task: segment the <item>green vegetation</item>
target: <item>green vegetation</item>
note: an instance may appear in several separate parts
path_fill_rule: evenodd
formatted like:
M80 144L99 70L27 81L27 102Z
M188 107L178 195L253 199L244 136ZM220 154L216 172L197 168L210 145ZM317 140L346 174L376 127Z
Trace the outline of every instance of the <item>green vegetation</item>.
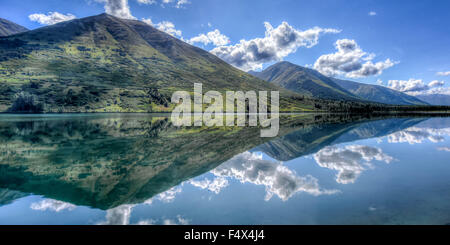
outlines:
M214 90L223 93L227 91L280 91L280 112L308 112L312 111L347 112L368 112L397 109L381 104L371 103L356 96L337 85L334 81L308 69L292 68L291 64L284 63L280 65L291 67L272 83L264 81L231 66L208 52L185 43L140 21L120 19L106 14L69 21L6 37L0 37L0 112L54 113L73 112L171 112L176 105L170 103L172 93L181 90L192 92L194 83L202 83L204 91ZM23 101L16 100L25 94L34 99L32 108L22 105ZM449 108L438 108L440 112ZM419 110L429 110L427 106ZM288 89L278 87L283 86Z

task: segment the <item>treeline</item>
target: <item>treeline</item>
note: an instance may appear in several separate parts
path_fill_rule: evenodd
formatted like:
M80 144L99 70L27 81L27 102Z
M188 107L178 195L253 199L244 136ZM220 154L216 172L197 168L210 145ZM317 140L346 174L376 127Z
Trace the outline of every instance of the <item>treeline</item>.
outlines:
M441 112L450 113L450 106L426 105L393 105L377 103L371 103L360 101L327 100L305 97L295 97L291 99L302 101L304 104L312 106L314 111L330 112L334 112L336 113L341 112L348 113L346 112L355 113L366 113L389 112Z

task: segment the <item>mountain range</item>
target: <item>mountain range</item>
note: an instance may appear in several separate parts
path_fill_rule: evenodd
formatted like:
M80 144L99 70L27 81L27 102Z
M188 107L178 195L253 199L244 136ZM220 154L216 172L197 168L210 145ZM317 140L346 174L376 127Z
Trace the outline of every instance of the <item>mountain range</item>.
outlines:
M12 22L5 19L0 18L0 37L5 36L7 36L19 33L28 31L28 29L24 27Z
M10 36L0 38L0 112L30 112L159 112L170 111L176 106L169 102L173 91L193 91L193 83L202 83L204 91L213 90L224 92L229 90L236 91L280 91L280 106L282 111L299 111L320 109L325 110L343 105L329 101L322 101L304 94L299 94L279 87L250 75L232 66L206 51L188 44L141 21L121 19L107 14L95 16L63 22Z
M267 68L261 72L249 72L253 75L282 87L296 92L309 94L314 97L326 99L349 100L355 100L355 98L363 99L367 101L396 105L426 105L427 103L417 98L382 86L360 83L351 81L341 80L326 76L315 70L296 65L289 62L284 61L275 64Z
M173 92L182 90L192 92L194 83L202 83L204 91L212 90L221 92L230 91L280 91L280 111L285 112L324 111L362 111L393 109L389 105L428 105L423 100L380 86L341 80L325 76L317 71L285 62L278 63L261 72L246 73L232 66L210 53L184 42L141 21L122 19L106 14L99 15L67 21L29 31L11 22L2 20L0 27L8 36L0 38L0 112L31 112L35 113L56 112L170 112L177 105L170 103Z

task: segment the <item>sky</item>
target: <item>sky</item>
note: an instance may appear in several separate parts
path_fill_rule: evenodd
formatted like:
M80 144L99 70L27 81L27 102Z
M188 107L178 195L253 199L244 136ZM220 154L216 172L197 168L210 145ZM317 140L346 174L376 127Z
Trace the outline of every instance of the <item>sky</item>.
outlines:
M329 76L372 84L380 84L412 95L427 94L450 94L450 20L448 16L450 1L442 0L429 1L383 0L278 0L121 0L0 0L0 17L7 19L31 29L75 18L81 18L106 12L118 17L141 20L180 39L209 51L236 67L246 71L263 69L281 60L316 69Z

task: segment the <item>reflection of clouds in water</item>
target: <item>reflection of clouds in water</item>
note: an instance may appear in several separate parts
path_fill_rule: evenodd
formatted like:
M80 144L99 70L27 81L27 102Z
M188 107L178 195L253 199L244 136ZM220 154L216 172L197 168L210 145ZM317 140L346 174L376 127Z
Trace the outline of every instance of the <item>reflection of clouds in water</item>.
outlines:
M371 167L371 161L374 160L390 163L393 159L393 158L383 153L381 149L373 147L358 145L351 145L340 148L333 146L327 147L314 154L314 158L319 166L338 171L336 182L343 184L354 183L358 177L367 167Z
M132 210L135 205L123 205L106 211L106 220L97 224L101 225L130 225L130 219ZM181 215L177 215L175 219L163 219L159 220L151 219L142 220L136 223L136 225L154 225L158 224L167 225L189 225L189 220L185 219Z
M159 194L155 197L159 200L163 202L169 203L174 201L176 195L180 193L181 193L182 189L181 187L174 187L170 189L169 190Z
M262 185L266 187L266 196L265 200L269 200L274 195L285 201L298 192L305 192L313 195L330 194L338 192L337 190L325 190L321 189L316 178L309 176L299 176L293 171L284 166L280 162L265 160L262 159L262 155L254 153L246 152L232 158L215 169L211 171L217 178L213 181L199 181L202 183L201 188L205 189L210 187L218 193L224 187L226 178L234 178L243 183L251 183L257 185ZM194 183L200 186L197 181ZM216 185L212 185L215 181Z
M176 218L176 220L168 219L164 219L162 223L164 225L187 225L189 224L189 220L188 220L184 218L179 215Z
M203 189L206 189L217 194L220 193L221 189L222 189L228 186L228 181L226 178L222 177L216 177L218 178L214 178L214 180L205 179L200 181L194 180L190 180L189 183L196 187Z
M97 224L102 225L126 225L130 224L130 220L132 209L137 205L122 205L115 208L110 209L106 211L106 221L100 222ZM173 202L177 194L182 193L182 187L176 186L164 192L159 194L148 200L143 203L147 205L152 205L153 201L158 200L162 202L167 203ZM162 219L160 223L156 220L151 219L138 221L137 225L141 225L164 224L178 224L183 225L188 224L188 220L183 218L179 214L176 219Z
M173 202L177 194L181 193L182 192L182 188L178 186L176 186L151 198L145 201L144 204L152 204L153 201L158 200L167 203Z
M450 147L439 147L438 150L441 151L445 151L450 152Z
M401 143L418 144L422 143L427 139L430 141L435 143L444 141L444 136L450 135L450 128L444 128L440 129L432 128L426 128L412 127L405 130L398 132L392 134L387 136L389 143Z
M166 225L189 225L189 223L190 221L184 218L180 215L177 215L175 219L161 219L161 221L152 219L142 220L137 223L137 225L159 225L157 224Z
M128 225L130 221L131 212L134 205L121 205L121 206L111 209L107 210L106 217L106 221L98 223L100 224L98 225Z
M35 210L44 211L48 210L56 212L59 212L64 210L68 210L70 211L76 208L76 206L72 204L56 200L50 199L46 199L39 202L32 203L30 207L31 209Z

